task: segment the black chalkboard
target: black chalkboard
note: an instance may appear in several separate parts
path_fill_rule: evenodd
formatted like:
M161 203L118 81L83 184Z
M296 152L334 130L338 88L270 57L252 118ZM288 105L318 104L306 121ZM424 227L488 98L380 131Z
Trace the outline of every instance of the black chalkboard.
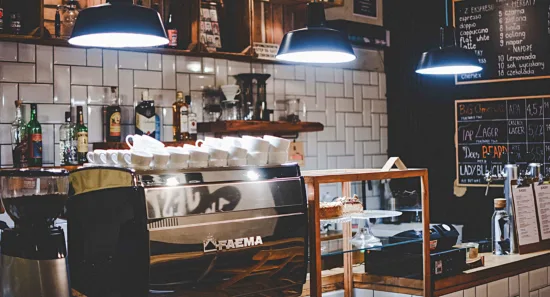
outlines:
M375 18L377 17L377 1L379 0L353 0L353 13L357 15Z
M528 79L550 78L550 25L550 0L454 0L454 25L456 29L457 41L461 47L474 50L484 68L481 72L470 74L456 75L456 84L481 83Z
M535 162L543 164L543 169L546 174L550 173L550 95L538 96L489 99L461 100L455 101L456 153L456 165L459 184L466 185L486 185L484 174L490 169L495 175L502 170L506 164L518 164L521 170L525 169L529 163Z

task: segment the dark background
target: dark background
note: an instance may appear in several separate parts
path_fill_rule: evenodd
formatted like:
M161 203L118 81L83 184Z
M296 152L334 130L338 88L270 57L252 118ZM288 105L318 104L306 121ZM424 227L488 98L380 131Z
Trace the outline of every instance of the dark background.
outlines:
M491 188L487 197L484 188L469 187L464 197L455 197L453 193L453 183L456 177L454 134L454 100L460 99L539 95L550 94L550 82L544 79L538 80L455 86L453 76L420 76L414 72L421 53L429 49L438 47L439 39L439 27L445 24L445 0L384 0L384 25L391 33L391 47L385 51L385 63L387 78L387 86L389 147L388 156L399 156L408 167L429 168L431 222L465 224L464 235L466 239L490 238L490 221L493 210L493 198L503 197L503 188ZM464 0L479 3L483 1Z

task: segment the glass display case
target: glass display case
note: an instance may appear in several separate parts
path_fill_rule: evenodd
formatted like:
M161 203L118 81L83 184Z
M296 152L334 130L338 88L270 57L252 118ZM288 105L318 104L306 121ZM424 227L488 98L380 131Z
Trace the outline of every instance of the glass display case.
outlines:
M381 285L404 281L409 282L410 294L416 295L431 296L431 273L423 273L432 270L430 259L430 235L428 195L428 169L409 169L397 158L390 158L382 169L319 170L302 172L307 186L310 221L310 287L309 296L322 296L323 289L331 286L324 281L327 275L338 274L343 277L344 296L351 297L353 288L359 287L353 284L360 282L360 287L375 289L377 285ZM337 196L352 197L355 193L368 210L350 213L330 219L321 219L321 206L325 207L330 197L322 197L321 185L334 184L341 187ZM413 181L419 181L411 191L417 191L418 195L403 194L403 192L384 194L390 187L384 184L402 179ZM368 183L370 190L377 187L377 202L373 204L365 194ZM410 215L400 209L420 209ZM325 233L324 229L329 223L334 230ZM390 169L396 164L398 169ZM377 181L374 187L371 181Z

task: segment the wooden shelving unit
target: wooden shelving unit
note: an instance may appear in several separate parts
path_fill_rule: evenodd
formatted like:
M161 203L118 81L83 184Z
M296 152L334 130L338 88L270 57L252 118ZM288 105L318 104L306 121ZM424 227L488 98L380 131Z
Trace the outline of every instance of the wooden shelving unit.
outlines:
M399 158L391 157L382 169L351 169L302 171L302 175L306 184L308 197L310 254L310 297L322 297L321 260L321 245L319 209L320 205L320 185L328 183L341 183L343 196L352 196L351 189L351 182L360 181L411 178L420 178L422 195L423 255L423 269L424 273L423 286L423 296L431 297L433 288L431 280L430 265L430 251L429 212L428 169L407 169ZM352 238L351 221L342 223L344 247L342 253L344 258L343 279L344 292L346 297L351 297L353 288L353 268L350 239ZM399 169L390 169L396 164Z
M280 135L297 134L295 133L310 132L323 131L324 127L323 124L314 122L303 122L293 123L281 121L249 121L240 120L236 121L222 121L203 123L198 123L198 133L213 133L217 136L232 134L237 134L241 135L248 134L261 134Z

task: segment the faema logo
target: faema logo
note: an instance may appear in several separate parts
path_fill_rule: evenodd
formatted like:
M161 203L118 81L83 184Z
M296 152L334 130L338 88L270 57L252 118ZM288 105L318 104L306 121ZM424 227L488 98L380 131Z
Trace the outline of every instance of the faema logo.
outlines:
M255 236L245 238L241 238L224 240L215 240L213 236L208 236L203 242L203 246L204 252L210 252L241 248L255 246L263 245L263 241L261 236Z

